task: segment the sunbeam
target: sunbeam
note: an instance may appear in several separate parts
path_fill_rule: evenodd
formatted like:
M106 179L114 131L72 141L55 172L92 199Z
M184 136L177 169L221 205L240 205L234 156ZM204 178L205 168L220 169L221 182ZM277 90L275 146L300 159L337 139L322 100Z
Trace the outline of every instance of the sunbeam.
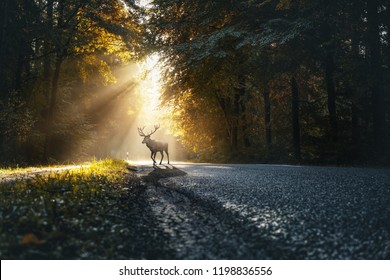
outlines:
M86 150L86 155L100 158L111 157L130 160L151 162L149 149L142 143L143 138L139 135L137 127L145 127L145 132L150 131L156 124L161 127L151 138L169 143L169 151L171 160L184 160L177 155L183 153L178 151L180 146L169 132L169 108L160 105L161 91L161 68L158 55L154 54L148 57L143 61L125 66L117 66L112 70L117 83L106 86L96 87L88 94L80 97L79 103L84 105L80 107L80 111L92 126L91 135L84 139L90 145ZM80 141L76 146L81 146L85 144Z
M144 73L145 77L139 85L139 87L143 101L143 107L140 113L142 114L142 120L145 125L150 125L156 122L160 122L162 115L162 110L159 105L159 101L161 94L161 87L160 83L161 75L161 68L158 62L158 55L154 54L156 55L149 56L145 61L142 66ZM139 124L142 125L142 123Z
M137 85L133 91L128 94L133 98L137 98L138 107L129 106L127 120L124 120L117 134L112 137L110 143L110 151L109 156L127 159L133 161L150 161L150 150L142 143L142 139L138 133L137 127L145 127L145 131L151 130L153 126L159 124L161 128L154 134L152 138L161 140L169 143L169 151L172 159L178 158L177 145L174 137L170 134L166 122L167 116L169 109L160 107L161 87L160 81L161 77L161 67L158 55L155 54L148 57L143 61L137 64ZM134 75L131 72L130 76Z
M142 143L142 139L138 134L137 127L145 127L145 131L152 130L153 126L158 124L162 127L153 135L153 139L158 139L169 143L169 147L171 158L175 160L176 154L176 141L169 133L167 126L164 122L164 118L168 111L160 106L161 88L160 80L161 78L161 68L158 55L155 54L148 57L145 61L140 64L142 79L138 85L139 97L142 101L142 106L134 120L133 124L129 130L125 140L120 148L122 153L126 154L126 159L133 161L141 161L150 160L150 150Z

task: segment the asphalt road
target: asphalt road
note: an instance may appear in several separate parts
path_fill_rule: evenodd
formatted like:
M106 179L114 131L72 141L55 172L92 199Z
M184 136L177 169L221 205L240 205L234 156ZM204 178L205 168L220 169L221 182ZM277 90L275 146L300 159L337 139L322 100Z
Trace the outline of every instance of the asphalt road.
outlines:
M147 252L142 256L149 258L198 259L390 259L390 170L384 169L317 167L272 165L228 165L206 164L176 164L159 166L153 169L151 165L138 165L138 173L142 180L143 192L138 198L142 197L142 213L149 226L138 236L140 247Z

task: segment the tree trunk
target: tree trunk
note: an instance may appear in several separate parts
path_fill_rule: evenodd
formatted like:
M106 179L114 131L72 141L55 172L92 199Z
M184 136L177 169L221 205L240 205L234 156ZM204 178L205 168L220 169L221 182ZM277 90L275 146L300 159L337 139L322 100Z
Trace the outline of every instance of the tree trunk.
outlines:
M51 72L51 54L50 56L52 41L51 43L52 38L53 22L53 0L49 0L47 6L47 33L44 39L44 48L43 75L43 82L48 81L50 80ZM48 91L46 91L44 96L49 96Z
M224 117L225 123L225 127L227 139L231 139L231 127L229 119L229 115L227 101L224 97L219 96L217 92L216 91L215 96L217 101L220 107Z
M300 133L299 112L299 94L297 82L295 77L294 75L291 79L291 88L292 100L291 104L292 108L292 116L293 138L293 145L294 157L296 161L300 161L301 159L301 144Z
M266 144L268 152L270 152L271 144L272 146L271 129L271 109L269 92L269 88L267 82L262 93L264 101L264 114L265 132L265 136Z
M55 115L57 102L58 83L59 81L60 72L63 60L63 56L60 54L58 54L56 60L55 67L53 75L51 88L50 95L50 102L48 110L47 123L44 147L43 160L47 162L51 153L51 145L53 133Z
M51 145L53 134L54 125L57 100L58 85L61 67L64 59L66 55L66 48L63 44L62 39L62 34L57 34L58 36L55 42L56 58L54 70L51 81L51 84L49 100L49 106L47 116L47 122L45 140L44 144L43 159L44 161L48 161L49 157L52 154ZM58 10L57 31L60 32L63 27L65 1L61 0L58 4Z
M325 69L325 75L328 103L327 101L329 115L330 127L331 137L334 142L337 142L338 138L338 128L336 110L336 91L335 89L333 75L334 77L334 62L333 55L331 51L328 51L326 56Z
M25 44L24 40L21 40L20 44L19 42L18 54L18 58L17 60L15 73L13 85L13 89L16 90L20 90L22 81L23 67L25 63L25 54L23 49L25 45Z
M239 115L240 111L239 108L240 94L238 90L236 88L234 95L233 106L233 110L231 136L231 144L233 152L237 152L238 148L238 133L239 119Z
M376 144L379 149L381 149L384 143L385 113L383 80L383 76L381 68L381 46L379 30L378 0L369 0L367 3L367 14L368 36L369 59L370 65L369 82L371 94L372 108L373 130Z
M359 105L361 102L357 95L357 91L356 86L353 86L348 82L346 86L346 93L347 97L351 99L351 140L352 144L356 146L360 141L360 126L359 122L360 118L359 109ZM357 61L360 59L359 54L359 43L358 45L359 39L358 40L359 33L354 32L351 43L351 47L352 57ZM358 15L354 17L358 18Z
M3 0L0 7L0 18L1 20L0 25L1 23L0 30L0 99L1 99L7 95L7 88L6 79L5 64L6 52L7 48L6 33L8 20L7 16L8 8L8 0Z
M353 145L354 144L358 144L359 142L360 137L359 130L360 132L359 125L358 110L356 105L354 101L352 101L351 106L351 118L352 132L352 136L351 136Z
M244 147L248 148L252 144L250 143L249 130L248 132L249 127L249 123L247 115L247 113L248 93L246 91L246 87L245 76L240 77L240 85L238 89L237 89L239 93L239 104L240 108L239 109L239 113L241 117L242 130Z

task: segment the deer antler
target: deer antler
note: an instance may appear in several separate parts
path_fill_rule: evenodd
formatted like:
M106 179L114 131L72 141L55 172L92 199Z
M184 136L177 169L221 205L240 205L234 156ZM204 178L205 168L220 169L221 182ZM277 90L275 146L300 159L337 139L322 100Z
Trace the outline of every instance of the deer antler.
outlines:
M160 125L154 125L154 130L152 130L149 134L145 134L144 131L145 127L142 128L138 127L137 128L140 136L143 137L151 136L154 133L160 128Z
M137 128L140 136L145 137L146 136L144 132L143 131L145 127L142 128L138 127Z
M148 136L149 136L156 132L160 127L160 125L154 125L154 130L149 133Z

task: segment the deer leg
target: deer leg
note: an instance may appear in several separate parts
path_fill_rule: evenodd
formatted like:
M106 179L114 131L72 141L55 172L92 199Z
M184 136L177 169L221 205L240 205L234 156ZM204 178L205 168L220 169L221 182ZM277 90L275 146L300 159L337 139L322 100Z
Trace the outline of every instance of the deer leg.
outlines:
M154 156L153 157L154 163L158 163L156 161L156 158L157 152L154 152Z
M156 162L153 156L155 156L155 154L152 150L151 154L151 158L153 161L153 163L157 163Z
M163 152L164 151L160 151L161 155L160 165L161 165L164 157Z
M165 150L166 153L168 158L168 165L169 163L169 155L168 150Z

